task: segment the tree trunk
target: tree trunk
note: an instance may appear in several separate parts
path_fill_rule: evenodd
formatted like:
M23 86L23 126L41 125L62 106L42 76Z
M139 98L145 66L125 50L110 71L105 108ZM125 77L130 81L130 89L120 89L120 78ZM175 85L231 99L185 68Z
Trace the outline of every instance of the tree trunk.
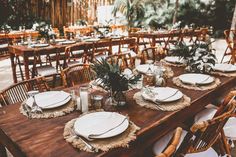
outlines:
M234 14L233 15L231 27L231 30L236 30L236 3L235 5Z
M176 23L177 15L179 4L179 0L176 0L175 3L175 9L173 19L173 23L172 21L173 24Z

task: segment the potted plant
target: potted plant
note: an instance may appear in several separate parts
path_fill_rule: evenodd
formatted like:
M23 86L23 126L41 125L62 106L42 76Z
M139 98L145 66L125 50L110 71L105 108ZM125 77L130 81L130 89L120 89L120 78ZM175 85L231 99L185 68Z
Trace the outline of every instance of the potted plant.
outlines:
M128 77L122 73L120 68L119 65L114 63L115 62L109 63L104 59L103 59L100 61L95 62L92 66L92 68L96 73L97 74L96 77L100 80L99 82L100 84L99 85L106 90L108 90L111 92L111 96L118 106L119 105L124 105L125 103L125 97L124 92L127 91L132 84L136 84L138 80L139 82L140 76L138 75L133 75L130 77Z
M185 69L189 72L200 73L209 73L212 69L216 62L216 56L212 53L214 49L211 48L210 45L212 43L200 42L190 45L187 46L184 42L179 42L175 47L175 48L170 50L171 55L176 56L178 56L185 59L187 65Z

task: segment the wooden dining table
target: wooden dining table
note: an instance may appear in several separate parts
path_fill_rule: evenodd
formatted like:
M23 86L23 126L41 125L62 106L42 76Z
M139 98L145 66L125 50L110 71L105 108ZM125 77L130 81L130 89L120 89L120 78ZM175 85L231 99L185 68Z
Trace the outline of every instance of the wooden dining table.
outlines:
M9 46L9 53L10 55L12 72L14 83L16 83L18 82L16 72L16 68L15 57L17 56L21 56L23 59L24 69L24 73L26 80L29 79L30 79L29 60L30 57L34 56L34 52L36 48L32 48L27 46L19 45L12 45L14 46ZM112 46L117 46L120 44L120 40L118 39L114 39L110 41L106 40L103 40L96 42L95 46L96 48ZM133 38L126 38L122 40L122 44L126 44L130 46L130 47L134 47L136 43L136 40ZM94 42L76 42L81 44L81 48L86 49L93 48L94 44ZM54 47L58 48L60 52L65 52L65 48L69 45L55 44L54 45L50 45L50 47ZM47 49L47 47L42 47L44 48L39 48L42 49ZM52 52L55 53L57 52Z
M167 86L177 88L184 94L191 98L191 105L180 110L168 112L158 110L154 110L139 106L133 98L133 95L140 90L136 89L131 90L126 93L127 105L122 107L117 107L108 105L104 105L103 107L105 111L114 111L129 116L129 120L133 122L141 128L136 134L137 138L136 140L130 143L128 148L116 148L112 149L107 152L89 153L76 149L70 144L63 139L63 131L66 123L72 119L76 118L82 113L79 111L75 111L67 115L61 117L48 119L29 119L19 112L20 103L9 105L0 109L0 142L1 144L0 149L6 147L14 156L19 157L27 156L30 157L36 157L40 156L47 157L92 157L96 156L113 157L137 157L146 156L142 154L157 140L170 131L179 126L184 122L191 120L195 114L204 109L204 107L210 103L216 102L236 86L236 77L222 77L214 76L220 78L221 84L216 88L211 90L199 91L181 88L174 85L171 78L167 80ZM184 73L184 69L180 67L172 67L175 76L177 76ZM63 89L68 92L72 89L78 89L78 87L73 87Z

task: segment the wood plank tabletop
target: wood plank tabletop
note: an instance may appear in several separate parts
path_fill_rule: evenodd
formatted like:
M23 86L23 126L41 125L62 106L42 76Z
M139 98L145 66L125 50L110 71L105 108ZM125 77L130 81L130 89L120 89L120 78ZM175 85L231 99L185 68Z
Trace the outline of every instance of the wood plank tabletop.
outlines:
M105 110L112 111L116 111L122 114L128 114L131 121L132 121L142 129L137 132L137 139L133 142L131 142L129 148L119 148L113 149L107 152L91 153L84 152L74 148L63 139L63 132L65 124L72 119L77 117L81 114L78 110L72 113L61 117L49 119L28 119L19 112L19 104L14 104L0 109L0 135L1 143L7 147L15 156L25 156L34 157L38 156L51 157L74 157L79 156L83 157L102 156L130 156L128 157L135 156L136 157L141 155L148 145L158 139L165 134L193 116L201 110L208 104L214 101L218 98L222 96L231 89L236 86L236 77L226 78L228 77L219 77L221 81L221 85L212 90L202 91L186 90L188 89L179 88L181 91L192 99L191 105L181 110L172 112L167 112L149 109L138 106L133 98L133 94L138 90L129 91L127 94L127 100L128 106L116 108L113 107L105 106ZM182 68L172 67L176 77L184 72ZM168 79L168 86L177 88L172 82L172 79ZM71 89L66 89L64 90L68 91Z

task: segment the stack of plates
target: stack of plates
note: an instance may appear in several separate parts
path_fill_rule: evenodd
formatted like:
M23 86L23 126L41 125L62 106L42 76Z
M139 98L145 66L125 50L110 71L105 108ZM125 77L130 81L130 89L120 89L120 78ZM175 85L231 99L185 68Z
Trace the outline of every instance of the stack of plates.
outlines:
M170 63L179 64L184 64L184 59L180 57L176 56L168 56L164 58L164 60Z
M183 93L177 89L168 87L154 87L156 88L151 88L144 90L141 94L144 99L147 100L158 103L162 102L163 103L167 103L179 100L180 99L183 97Z
M211 75L201 74L190 73L188 74L184 74L179 76L179 78L182 82L186 84L199 85L206 85L212 83L214 81L214 77L210 76Z
M228 64L215 64L215 67L214 65L213 70L223 72L236 72L236 65Z
M128 120L125 116L115 112L93 112L95 113L90 113L85 115L81 117L76 120L74 126L74 130L77 135L82 136L89 140L98 139L108 138L116 136L122 133L127 129L129 125L129 121Z
M69 102L71 99L71 98L70 94L63 91L49 91L47 92L43 92L35 95L35 101L38 106L43 109L50 109L62 106ZM31 97L27 99L26 104L30 107L32 107L33 102L33 98Z

